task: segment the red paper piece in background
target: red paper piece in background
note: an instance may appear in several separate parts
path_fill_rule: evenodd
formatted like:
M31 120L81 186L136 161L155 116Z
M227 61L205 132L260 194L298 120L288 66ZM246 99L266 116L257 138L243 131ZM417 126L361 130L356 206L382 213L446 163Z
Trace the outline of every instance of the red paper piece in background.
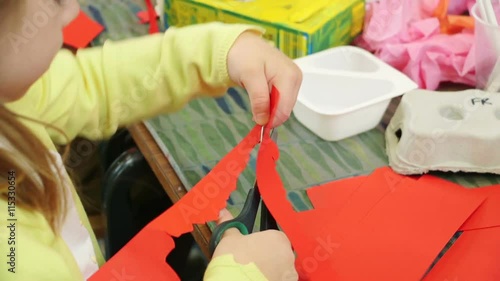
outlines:
M426 276L422 281L496 281L500 280L500 227L487 228L475 230L465 231L457 240Z
M470 193L466 189L431 176L424 176L417 181L413 180L403 182L412 184L401 184L392 191L386 194L367 214L356 228L340 242L340 247L335 254L332 280L353 281L364 280L405 281L420 280L432 262L463 223L477 208L484 200L484 196ZM380 177L370 177L364 183L380 184ZM349 212L343 215L350 216Z
M149 11L145 10L146 11L139 11L136 15L138 18L141 24L145 24L149 22Z
M492 227L500 227L500 185L494 185L490 186L472 189L471 191L476 193L480 193L487 197L483 203L462 226L460 229L461 231Z
M64 28L63 32L64 44L77 48L83 48L89 45L93 39L94 39L105 29L101 25L90 18L82 11L80 11L78 17L67 26Z
M152 34L156 33L160 31L157 21L157 15L154 7L151 1L152 0L145 0L145 1L147 8L149 24L150 24L149 33Z
M314 209L318 209L327 208L330 212L337 213L345 205L347 201L352 195L356 188L362 184L366 178L366 176L357 176L359 177L354 177L335 181L318 186L307 189L306 192L314 208Z

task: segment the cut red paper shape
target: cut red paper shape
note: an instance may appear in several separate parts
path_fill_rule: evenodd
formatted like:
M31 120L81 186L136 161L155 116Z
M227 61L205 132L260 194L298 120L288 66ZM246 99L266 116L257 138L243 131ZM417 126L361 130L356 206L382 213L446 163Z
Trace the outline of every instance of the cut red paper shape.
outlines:
M354 281L359 280L409 281L421 279L431 264L460 226L479 206L486 199L479 194L473 194L464 188L458 187L453 183L440 180L430 176L424 176L417 181L413 180L402 182L407 184L403 184L387 194L375 205L354 230L341 241L334 260L332 280ZM371 182L369 178L365 183ZM390 264L391 271L387 269ZM375 180L372 184L378 184Z
M80 11L76 19L63 29L63 38L65 44L77 48L83 48L89 45L104 29L100 24L90 18L82 11Z
M226 206L226 201L229 197L231 192L236 189L238 177L246 167L250 158L250 154L253 149L260 141L261 130L261 126L255 126L247 136L230 152L203 178L192 189L161 216L156 219L151 225L154 229L162 230L176 237L193 230L193 224L203 224L207 222L217 220L220 210Z
M172 236L179 236L193 230L193 224L202 224L218 219L219 213L225 206L230 193L236 189L236 183L239 176L247 165L250 158L250 154L253 149L261 140L262 127L257 125L249 133L240 143L236 146L199 182L184 196L171 207L148 224L101 268L88 280L93 281L106 281L133 276L145 281L177 281L179 278L165 260L174 247ZM276 111L277 102L271 102L272 113ZM274 97L278 96L277 90L273 88ZM267 134L270 128L266 128Z
M486 199L483 203L460 228L461 231L473 230L477 229L493 227L500 227L500 185L494 185L490 186L472 189L471 192L480 193L485 195Z
M441 281L445 280L454 281L496 281L500 280L500 227L493 227L484 229L472 230L463 232L457 240L425 277L422 281Z

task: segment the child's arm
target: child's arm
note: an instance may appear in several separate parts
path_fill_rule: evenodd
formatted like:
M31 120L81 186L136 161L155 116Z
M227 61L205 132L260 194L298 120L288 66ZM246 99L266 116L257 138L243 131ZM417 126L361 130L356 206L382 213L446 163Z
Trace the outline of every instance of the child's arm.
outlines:
M98 139L111 136L118 127L163 113L171 112L179 109L191 99L202 93L214 96L222 94L231 83L227 70L227 54L237 37L246 30L264 31L256 27L244 25L225 25L218 22L181 28L171 28L164 34L160 34L118 42L108 42L102 47L80 50L76 56L67 51L61 51L54 60L48 72L31 87L27 95L20 100L7 106L17 113L26 115L53 125L63 130L70 140L77 136L82 136L92 139ZM66 139L50 129L52 140L59 144L65 143Z

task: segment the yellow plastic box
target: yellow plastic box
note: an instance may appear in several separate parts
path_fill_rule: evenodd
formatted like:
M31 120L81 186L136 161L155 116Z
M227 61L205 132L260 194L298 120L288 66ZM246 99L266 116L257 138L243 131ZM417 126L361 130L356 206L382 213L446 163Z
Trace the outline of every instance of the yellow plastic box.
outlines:
M180 26L217 21L228 23L245 23L262 26L266 29L265 37L292 59L307 55L336 46L350 44L355 37L362 31L365 13L365 0L359 0L260 0L165 0L165 26Z

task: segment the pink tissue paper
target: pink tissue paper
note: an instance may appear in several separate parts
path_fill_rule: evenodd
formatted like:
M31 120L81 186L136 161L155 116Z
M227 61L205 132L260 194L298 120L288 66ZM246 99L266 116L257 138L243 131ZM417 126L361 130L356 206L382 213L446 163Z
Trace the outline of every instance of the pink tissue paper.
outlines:
M441 82L452 82L475 86L474 31L465 29L457 33L450 35L441 33L439 20L433 14L441 0L380 0L367 2L364 32L354 43L372 52L381 59L404 73L417 83L423 89L436 90ZM461 14L469 9L476 2L473 0L450 0L448 7L448 14Z

